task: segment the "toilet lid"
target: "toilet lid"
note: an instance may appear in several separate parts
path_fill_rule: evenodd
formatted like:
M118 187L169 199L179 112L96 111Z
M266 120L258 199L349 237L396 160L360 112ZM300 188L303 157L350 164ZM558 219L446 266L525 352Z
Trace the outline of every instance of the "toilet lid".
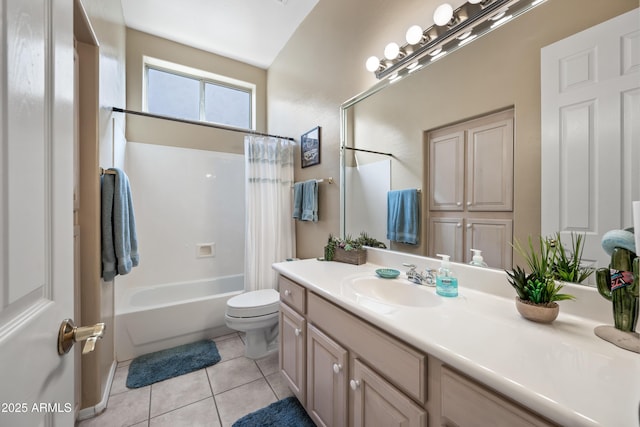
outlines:
M252 291L241 294L231 298L227 302L227 315L234 317L255 317L274 313L279 310L279 292L273 289L264 289L262 290Z

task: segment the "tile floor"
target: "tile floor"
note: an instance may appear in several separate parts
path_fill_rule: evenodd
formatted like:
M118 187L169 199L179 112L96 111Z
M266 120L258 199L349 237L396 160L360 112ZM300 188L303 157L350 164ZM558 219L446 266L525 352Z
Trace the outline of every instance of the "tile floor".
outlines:
M292 394L284 382L278 369L278 358L277 353L255 361L244 357L244 343L242 334L234 333L214 339L221 357L221 361L210 367L138 389L128 389L125 385L130 361L119 363L114 378L106 411L96 417L78 423L77 427L123 427L198 426L229 427L239 418L245 415Z

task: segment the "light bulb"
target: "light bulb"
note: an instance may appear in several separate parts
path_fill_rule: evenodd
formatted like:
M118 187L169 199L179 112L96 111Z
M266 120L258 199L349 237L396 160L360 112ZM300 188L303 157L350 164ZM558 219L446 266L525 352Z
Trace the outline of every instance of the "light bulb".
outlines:
M384 51L384 55L386 59L392 60L398 57L400 50L398 44L394 42L390 42L385 48Z
M412 45L418 44L422 39L423 37L423 29L418 25L413 25L407 30L406 35L406 42Z
M370 56L366 61L366 69L370 72L374 72L378 69L380 64L380 60L375 56Z
M436 8L433 17L435 24L439 26L443 26L447 24L452 19L453 15L453 8L449 3L444 3Z
M477 4L482 2L484 0L469 0L467 1L471 4Z

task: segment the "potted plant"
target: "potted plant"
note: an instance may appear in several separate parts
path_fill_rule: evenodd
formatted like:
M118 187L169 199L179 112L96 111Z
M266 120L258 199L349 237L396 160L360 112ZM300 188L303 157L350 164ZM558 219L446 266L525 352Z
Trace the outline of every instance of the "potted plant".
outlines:
M580 283L584 281L594 272L594 268L590 267L586 267L581 264L581 260L584 247L584 235L571 232L571 246L568 254L565 249L561 239L561 233L557 232L551 242L555 242L555 258L552 268L554 279L565 282Z
M507 272L509 284L517 291L516 308L521 315L529 320L544 323L550 323L556 319L559 311L557 301L575 299L572 295L560 293L564 285L555 281L554 272L558 249L554 241L539 237L539 248L535 248L530 236L527 250L516 240L514 247L519 254L524 258L531 273L518 266Z
M328 261L335 261L349 263L358 265L366 263L366 251L364 246L386 248L385 244L375 239L370 237L363 231L358 238L354 239L347 235L344 239L334 237L330 233L327 244L324 249L324 259Z

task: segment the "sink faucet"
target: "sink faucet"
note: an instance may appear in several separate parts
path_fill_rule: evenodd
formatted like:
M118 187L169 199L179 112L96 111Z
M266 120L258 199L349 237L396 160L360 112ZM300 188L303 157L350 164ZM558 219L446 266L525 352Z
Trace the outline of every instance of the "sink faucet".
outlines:
M419 285L434 286L436 285L436 272L432 269L426 268L424 272L420 273L416 271L416 265L412 264L403 263L403 266L411 268L406 272L407 279L410 281Z

